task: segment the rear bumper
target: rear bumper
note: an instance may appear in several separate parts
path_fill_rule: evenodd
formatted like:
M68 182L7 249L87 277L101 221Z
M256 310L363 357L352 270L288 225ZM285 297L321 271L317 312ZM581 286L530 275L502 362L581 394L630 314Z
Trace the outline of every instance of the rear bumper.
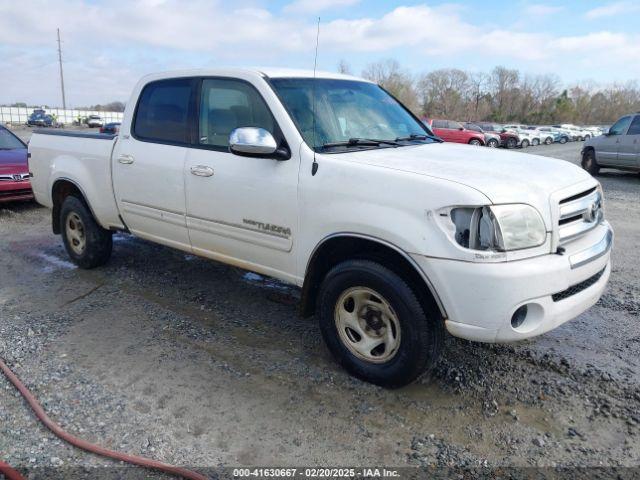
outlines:
M524 260L499 263L477 263L413 256L432 283L447 313L446 328L452 335L470 340L486 342L507 342L521 340L542 334L576 317L596 303L604 291L611 271L610 254L613 237L609 224L602 224L594 233L599 240L587 249L564 255L551 254ZM511 321L514 312L524 305L528 306L524 322L519 327L513 327Z
M29 181L22 181L14 182L2 181L0 184L0 203L4 202L20 200L29 200L34 198L33 192Z

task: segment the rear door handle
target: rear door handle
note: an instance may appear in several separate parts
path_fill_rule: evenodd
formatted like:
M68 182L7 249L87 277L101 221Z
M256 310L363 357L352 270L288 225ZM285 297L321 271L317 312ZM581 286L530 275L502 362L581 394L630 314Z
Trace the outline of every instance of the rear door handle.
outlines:
M131 155L125 154L118 156L118 162L122 164L130 164L134 163L134 157Z
M213 168L206 166L202 165L198 165L196 166L192 166L190 169L191 174L198 176L207 177L213 176L214 172Z

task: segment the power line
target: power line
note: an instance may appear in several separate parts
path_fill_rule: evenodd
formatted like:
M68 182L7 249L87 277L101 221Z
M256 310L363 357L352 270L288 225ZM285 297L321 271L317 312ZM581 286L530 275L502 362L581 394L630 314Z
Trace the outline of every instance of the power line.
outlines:
M60 30L58 27L57 32L58 54L59 67L62 97L62 101L63 107L66 111L66 103L65 92L62 59L61 43L60 36Z

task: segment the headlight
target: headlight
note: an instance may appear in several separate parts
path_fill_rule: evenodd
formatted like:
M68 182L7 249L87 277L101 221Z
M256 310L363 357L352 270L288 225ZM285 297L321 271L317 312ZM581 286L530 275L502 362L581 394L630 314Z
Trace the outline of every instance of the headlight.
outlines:
M544 244L546 237L546 231L544 223L538 211L529 205L521 204L510 204L481 207L460 207L452 209L450 213L451 219L455 226L455 241L464 248L475 250L510 251L534 247Z

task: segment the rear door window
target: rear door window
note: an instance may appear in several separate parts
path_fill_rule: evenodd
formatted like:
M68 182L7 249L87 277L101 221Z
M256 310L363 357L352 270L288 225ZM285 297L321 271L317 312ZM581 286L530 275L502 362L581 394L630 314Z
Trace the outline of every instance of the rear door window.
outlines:
M189 116L190 100L195 80L188 78L179 78L152 82L145 86L140 96L134 120L133 136L141 140L161 143L176 144L189 144Z

